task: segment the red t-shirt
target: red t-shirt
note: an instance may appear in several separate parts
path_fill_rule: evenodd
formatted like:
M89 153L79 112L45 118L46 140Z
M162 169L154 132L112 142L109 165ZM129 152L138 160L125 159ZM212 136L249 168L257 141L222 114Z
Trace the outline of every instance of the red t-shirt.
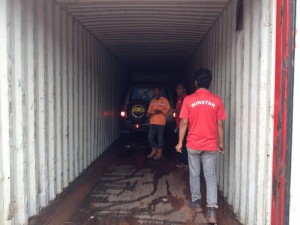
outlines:
M221 98L213 94L209 91L204 89L199 89L194 93L185 97L183 104L181 109L180 118L188 119L188 129L187 144L187 148L195 150L203 150L214 151L219 149L218 142L218 129L217 120L226 120L226 114L223 103Z
M177 114L176 112L175 118L177 126L178 128L180 124L180 119L179 117L180 113L184 98L186 97L186 94L182 94L184 95L178 97L177 99L176 106Z

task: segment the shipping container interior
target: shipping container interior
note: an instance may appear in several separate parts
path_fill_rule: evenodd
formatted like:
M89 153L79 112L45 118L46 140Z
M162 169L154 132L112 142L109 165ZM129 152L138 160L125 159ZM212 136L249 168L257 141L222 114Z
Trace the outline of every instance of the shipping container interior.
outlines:
M186 84L189 92L194 91L193 74L198 67L208 67L213 73L211 91L223 97L228 117L225 123L226 153L218 158L218 183L219 189L232 207L241 223L251 225L270 224L272 179L274 91L276 1L262 0L243 1L238 0L55 0L0 0L0 73L0 109L0 224L26 224L29 218L36 215L54 199L119 137L119 112L124 95L131 82L167 82L173 89L178 81Z

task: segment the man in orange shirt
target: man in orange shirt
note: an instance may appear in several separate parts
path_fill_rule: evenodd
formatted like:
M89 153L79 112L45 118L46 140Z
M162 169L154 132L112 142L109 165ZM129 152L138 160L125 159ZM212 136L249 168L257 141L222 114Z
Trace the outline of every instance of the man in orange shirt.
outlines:
M163 144L164 132L164 127L166 123L166 117L171 107L169 102L165 97L161 96L161 90L158 86L153 89L153 97L151 101L148 109L147 114L150 118L150 122L148 134L148 139L150 143L152 149L151 153L146 157L150 158L154 158L156 160L157 160L161 159L162 155ZM157 142L155 138L155 137L157 137Z

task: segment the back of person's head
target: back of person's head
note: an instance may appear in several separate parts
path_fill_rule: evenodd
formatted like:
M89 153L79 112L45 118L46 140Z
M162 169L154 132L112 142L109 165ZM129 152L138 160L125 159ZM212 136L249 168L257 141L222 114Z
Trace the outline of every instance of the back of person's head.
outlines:
M211 71L205 68L199 68L195 73L195 83L197 88L203 88L208 89L211 83L212 79L212 75Z

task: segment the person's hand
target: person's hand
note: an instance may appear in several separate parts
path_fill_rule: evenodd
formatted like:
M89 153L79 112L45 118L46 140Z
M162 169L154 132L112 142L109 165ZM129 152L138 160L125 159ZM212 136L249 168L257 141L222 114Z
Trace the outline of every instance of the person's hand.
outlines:
M224 154L224 143L219 143L219 152L222 154Z
M175 146L176 152L181 153L182 153L182 145L183 144L179 143Z

